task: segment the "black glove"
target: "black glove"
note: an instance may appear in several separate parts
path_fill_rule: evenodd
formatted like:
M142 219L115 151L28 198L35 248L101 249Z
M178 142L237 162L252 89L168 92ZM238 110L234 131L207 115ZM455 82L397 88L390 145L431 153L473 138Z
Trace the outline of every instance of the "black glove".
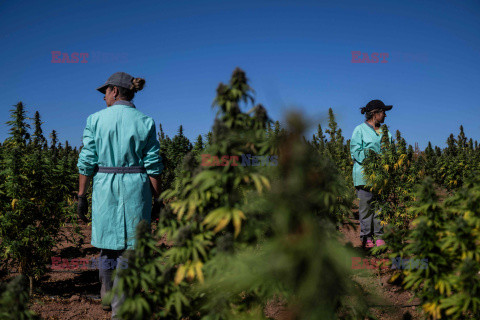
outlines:
M154 198L153 207L152 205L151 219L154 220L158 219L159 218L161 209L165 206L164 205L163 201Z
M77 215L80 219L86 223L90 222L90 221L86 216L86 215L88 212L88 208L89 206L88 201L86 195L82 195L84 196L78 196L78 200Z

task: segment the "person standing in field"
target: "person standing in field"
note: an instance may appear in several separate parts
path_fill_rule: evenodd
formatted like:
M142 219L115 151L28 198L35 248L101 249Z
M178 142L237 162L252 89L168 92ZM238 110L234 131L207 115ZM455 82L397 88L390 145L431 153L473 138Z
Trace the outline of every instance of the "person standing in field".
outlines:
M120 267L125 250L134 249L136 242L135 233L136 227L142 219L150 223L152 214L158 214L152 211L152 194L154 198L154 211L158 210L160 206L157 198L160 193L159 176L163 169L162 159L160 155L154 120L137 109L132 101L136 92L141 91L146 81L141 78L134 78L125 72L118 72L110 76L104 85L96 89L105 95L106 108L89 116L83 135L83 147L80 153L77 165L79 172L78 217L87 223L88 202L86 196L89 183L93 177L92 206L92 235L91 244L100 249L99 277L101 282L101 297L104 310L112 310L112 319L116 318L120 305L124 302L124 297L114 296L110 306L103 302L105 295L117 284L117 277L112 281L113 269ZM111 267L104 261L113 261Z
M378 212L374 212L371 206L371 202L375 199L373 194L365 187L366 181L363 172L362 164L366 156L365 150L369 149L374 151L379 154L381 150L381 142L382 134L380 126L384 121L386 117L386 111L391 110L392 106L386 106L381 100L372 100L366 106L361 108L361 114L365 114L366 121L355 128L353 132L350 144L350 150L351 156L354 162L353 169L353 179L354 185L357 191L357 196L360 200L359 204L360 236L363 248L374 248L373 235L376 239L376 246L381 246L385 244L382 238L384 232L378 216ZM388 132L389 139L392 140L391 132Z

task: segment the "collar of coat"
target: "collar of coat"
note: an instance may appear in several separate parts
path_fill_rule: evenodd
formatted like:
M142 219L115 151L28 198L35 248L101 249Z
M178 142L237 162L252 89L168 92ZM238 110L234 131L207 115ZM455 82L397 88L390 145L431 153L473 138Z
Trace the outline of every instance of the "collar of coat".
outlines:
M130 101L123 100L119 100L119 101L114 102L112 106L115 105L124 105L129 106L135 108L135 105Z
M372 125L370 125L366 120L364 123L371 128L378 134L379 134Z

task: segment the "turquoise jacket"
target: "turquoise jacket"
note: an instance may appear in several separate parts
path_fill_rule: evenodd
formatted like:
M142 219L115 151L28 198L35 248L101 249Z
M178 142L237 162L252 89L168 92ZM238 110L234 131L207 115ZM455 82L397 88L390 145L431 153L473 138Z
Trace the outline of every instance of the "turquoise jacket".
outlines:
M149 176L157 176L163 171L162 159L159 153L159 142L157 138L154 120L136 109L133 103L129 101L118 101L113 105L91 115L87 118L87 123L83 135L83 147L80 153L77 165L80 174L93 177L92 206L92 229L91 244L98 248L116 250L133 249L136 243L135 234L137 224L143 219L150 222L151 218L152 198ZM110 167L144 166L147 173L101 173L94 171L96 165Z
M353 162L354 160L353 171L353 178L354 186L366 185L366 181L363 173L363 169L362 164L365 158L365 150L370 149L374 150L376 153L380 153L381 149L381 134L377 133L371 125L365 122L356 127L353 132L351 141L350 142L350 151ZM388 131L388 136L393 143L392 135Z

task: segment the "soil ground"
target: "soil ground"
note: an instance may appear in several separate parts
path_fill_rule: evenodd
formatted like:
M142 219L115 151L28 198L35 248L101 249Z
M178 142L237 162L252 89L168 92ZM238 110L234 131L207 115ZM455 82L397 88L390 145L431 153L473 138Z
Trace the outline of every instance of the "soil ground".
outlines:
M98 270L89 269L72 271L68 270L51 270L39 280L35 287L32 299L31 309L40 315L42 319L64 319L68 320L81 319L111 319L111 312L102 310L100 295L100 286ZM380 320L421 319L421 312L418 300L410 301L412 294L404 290L398 285L389 284L388 280L392 274L393 270L365 270L354 275L355 280L359 282L367 293L366 296L369 302L371 312ZM101 250L90 245L91 227L82 223L81 228L84 235L84 243L79 246L64 241L60 243L54 251L54 256L70 259L81 258L91 259L99 256ZM343 242L352 246L359 252L359 256L365 257L365 253L361 250L361 243L359 237L359 230L358 211L354 210L352 221L354 225L353 229L345 225L340 230L344 236ZM273 302L268 304L265 309L265 314L272 319L288 319L288 312L278 303ZM19 274L13 272L2 277L1 281L4 281ZM66 232L71 232L72 226L64 226ZM81 238L75 235L76 240Z
M354 279L360 283L363 289L367 291L367 301L369 301L370 311L380 320L396 320L423 319L422 312L419 299L414 298L412 293L403 289L400 285L387 283L394 271L389 269L385 270L365 270L354 275ZM373 258L367 254L361 249L360 228L358 217L358 209L353 211L353 216L352 221L355 228L351 228L345 225L339 229L344 237L343 241L347 244L350 243L359 253L359 257Z

